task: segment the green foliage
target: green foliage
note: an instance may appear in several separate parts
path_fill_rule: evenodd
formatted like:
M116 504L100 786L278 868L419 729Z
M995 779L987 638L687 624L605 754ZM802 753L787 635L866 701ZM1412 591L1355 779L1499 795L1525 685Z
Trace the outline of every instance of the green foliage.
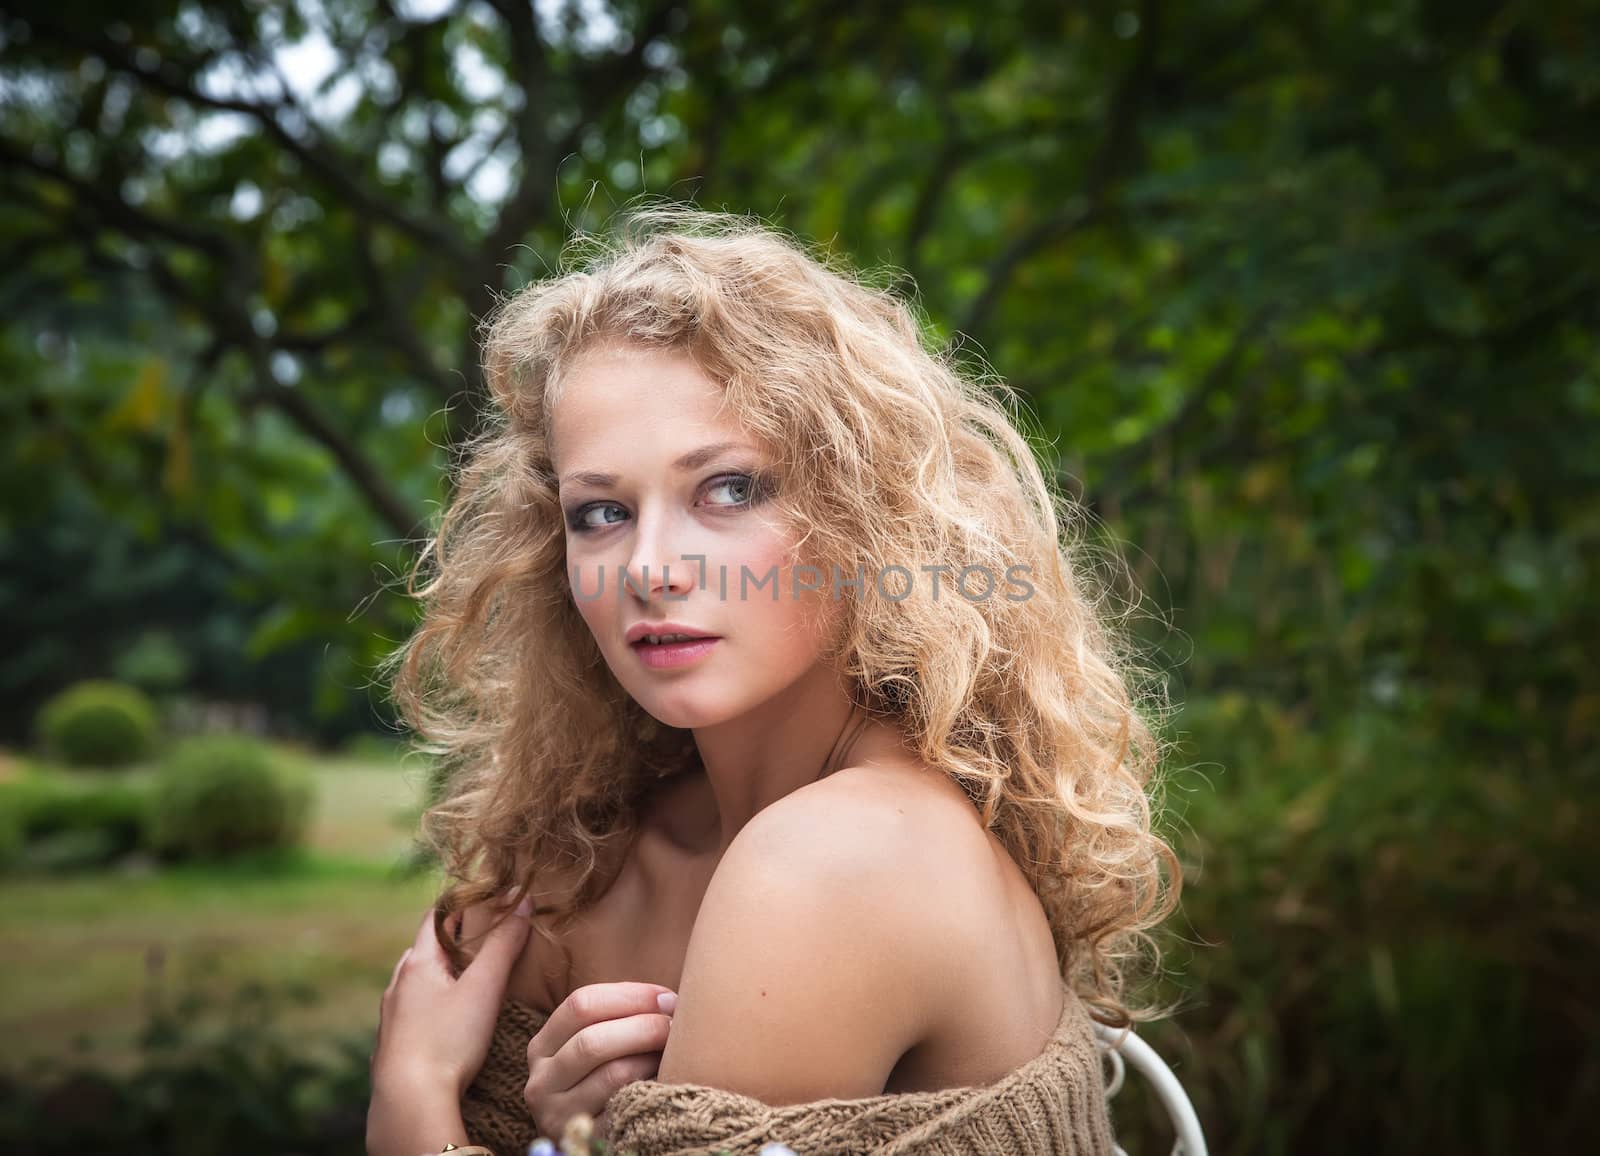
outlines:
M301 638L264 657L241 660L253 630L278 606L278 594L242 589L236 565L211 533L186 530L159 533L136 506L137 480L119 475L105 479L106 494L88 492L71 474L61 475L47 457L6 490L10 516L0 521L0 620L19 624L12 643L0 656L0 740L21 744L31 736L35 714L45 699L85 671L107 671L163 697L262 704L276 720L295 723L313 736L371 726L376 705L365 696L344 693L337 710L318 718L318 679L329 658L320 640ZM6 356L16 347L12 335L0 325L0 369L26 377L31 371ZM114 441L92 452L93 460L112 473L124 443ZM0 432L26 418L7 407L12 396L0 393ZM177 695L172 682L177 673L168 641L184 655L184 671ZM45 510L19 500L54 493ZM38 454L50 441L19 446L20 455Z
M288 1151L316 1156L359 1156L364 1150L370 1040L309 1041L276 1028L272 1017L285 1002L316 1003L316 993L294 985L275 990L251 983L238 989L225 1004L226 1022L220 1032L201 1034L193 1026L218 999L195 986L168 1000L158 994L151 1000L140 1042L141 1062L131 1074L120 1074L87 1065L47 1063L0 1074L0 1147L67 1156L97 1150L134 1156L209 1156L220 1151L243 1156L280 1156Z
M182 742L158 770L151 797L149 843L153 851L166 858L224 859L248 853L296 847L304 835L313 800L312 782L303 769L281 762L266 746L239 736L204 736Z
M0 872L9 870L21 855L25 845L24 837L19 817L12 809L4 798L0 795Z
M38 714L37 729L46 753L70 765L85 767L122 767L142 761L154 751L160 729L155 705L137 688L107 680L87 680L73 685L47 702Z
M1061 5L1053 0L875 6L812 14L782 5L608 3L609 24L515 19L512 6L459 6L434 18L339 0L306 6L146 5L97 23L43 5L3 18L0 238L17 251L0 285L0 483L17 517L0 521L0 613L20 635L0 660L0 720L20 734L36 691L105 668L150 625L169 629L196 661L188 685L265 701L302 724L365 725L365 672L415 621L393 585L486 404L473 329L497 294L555 267L562 242L641 189L756 213L915 281L931 332L982 358L1027 400L1045 468L1092 508L1174 630L1148 637L1183 674L1196 756L1223 765L1186 812L1199 872L1185 899L1207 946L1180 953L1193 980L1193 1078L1218 1152L1573 1148L1580 1093L1596 1089L1592 1050L1574 1059L1573 1040L1600 1037L1591 988L1564 963L1590 947L1573 824L1592 827L1600 717L1600 508L1600 266L1596 0L1502 6L1369 2ZM244 78L219 107L213 82L314 32L334 58L340 101L289 97L269 75ZM160 673L159 648L144 647L126 669Z
M18 387L0 398L2 484L38 534L85 505L171 554L166 591L189 592L202 541L229 572L234 606L216 608L217 654L294 657L299 721L359 713L365 673L414 619L389 579L449 484L445 467L484 414L474 326L497 294L555 266L561 243L640 190L756 212L857 260L914 277L931 332L981 356L1029 402L1045 463L1141 552L1136 574L1164 606L1181 607L1199 691L1271 684L1286 703L1371 683L1429 685L1454 728L1508 742L1524 734L1554 762L1594 740L1600 691L1579 640L1600 631L1592 597L1600 551L1594 435L1600 423L1592 107L1600 72L1591 37L1595 0L1495 9L1408 3L1062 5L1044 0L862 9L844 27L715 3L690 22L634 0L614 3L615 41L470 8L423 20L339 0L286 20L276 7L155 4L92 42L59 13L11 19L4 231L28 258L0 278L0 368ZM313 117L268 78L221 110L201 79L306 35L336 55L342 111ZM35 629L0 664L0 686L60 681L75 658L56 621L18 611ZM0 531L0 562L26 565L33 536ZM96 608L120 605L121 567L106 565Z
M187 680L193 664L171 632L163 630L146 630L118 655L114 665L117 675L121 680L155 693L177 689Z
M1600 952L1600 928L1589 915L1600 903L1587 840L1600 822L1600 799L1592 769L1557 779L1533 776L1514 759L1464 756L1449 750L1411 710L1373 710L1320 725L1263 701L1232 695L1190 703L1178 720L1189 765L1167 788L1180 826L1174 833L1188 872L1181 915L1162 937L1179 1013L1142 1031L1178 1071L1217 1143L1238 1152L1525 1151L1529 1105L1539 1104L1538 1131L1555 1151L1583 1147L1591 1091L1600 1083L1590 963ZM1147 1102L1119 1122L1150 1152L1169 1131ZM1133 1088L1128 1104L1149 1099Z
M142 784L84 776L47 769L31 769L0 784L0 815L14 827L17 843L9 865L21 870L49 870L105 866L141 847L148 818L148 791Z

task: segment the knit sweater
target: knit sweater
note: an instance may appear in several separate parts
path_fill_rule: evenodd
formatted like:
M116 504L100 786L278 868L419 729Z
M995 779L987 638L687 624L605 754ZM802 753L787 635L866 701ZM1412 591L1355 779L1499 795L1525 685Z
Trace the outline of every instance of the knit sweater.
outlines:
M782 1142L801 1156L951 1156L990 1153L1024 1156L1110 1156L1115 1150L1101 1061L1087 1009L1065 984L1062 1016L1042 1053L991 1084L928 1091L897 1092L852 1099L831 1098L775 1107L747 1096L700 1084L664 1084L652 1079L632 1082L614 1093L599 1121L610 1152L652 1156L754 1156L765 1143ZM521 1096L528 1077L526 1045L548 1016L509 998L503 1004L486 1062L463 1098L462 1113L471 1142L491 1147L498 1156L522 1156L538 1133Z

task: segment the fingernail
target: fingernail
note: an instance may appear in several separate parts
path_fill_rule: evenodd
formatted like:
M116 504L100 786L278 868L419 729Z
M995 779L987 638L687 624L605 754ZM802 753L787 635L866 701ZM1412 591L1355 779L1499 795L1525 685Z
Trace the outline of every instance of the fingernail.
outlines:
M532 902L531 896L524 894L524 887L519 884L508 889L503 895L502 902L510 902L515 900L514 914L525 917L531 916Z
M659 993L657 997L658 1006L663 1014L671 1015L675 1008L678 998L677 994L672 992Z

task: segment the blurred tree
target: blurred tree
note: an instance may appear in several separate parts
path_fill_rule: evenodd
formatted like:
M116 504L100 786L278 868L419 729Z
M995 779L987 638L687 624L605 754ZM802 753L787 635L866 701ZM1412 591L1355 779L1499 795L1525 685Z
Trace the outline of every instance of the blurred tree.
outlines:
M755 210L915 278L934 325L1030 394L1063 471L1098 511L1146 547L1137 574L1187 614L1192 680L1309 697L1333 710L1353 696L1447 695L1458 722L1509 738L1558 709L1561 724L1525 751L1540 762L1593 744L1600 703L1580 638L1596 636L1594 610L1596 417L1595 5L1572 0L1531 9L1382 3L1160 5L1024 3L846 6L407 4L349 1L186 3L31 5L4 18L5 310L33 467L71 457L113 508L148 525L189 518L208 528L275 612L255 639L330 638L357 665L407 620L386 598L377 625L351 619L374 573L397 570L423 521L440 498L445 456L477 427L483 402L473 327L499 293L553 266L569 230L599 224L597 195L652 191Z

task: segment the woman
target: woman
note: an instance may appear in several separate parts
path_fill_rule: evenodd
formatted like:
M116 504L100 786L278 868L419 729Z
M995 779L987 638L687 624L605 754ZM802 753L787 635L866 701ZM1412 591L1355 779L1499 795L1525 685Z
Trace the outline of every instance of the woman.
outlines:
M1160 750L1132 695L1131 669L1085 585L1066 526L1076 509L1048 486L1001 393L966 378L946 355L930 352L908 306L756 222L677 207L638 209L586 259L502 302L488 329L485 366L496 422L469 450L419 590L426 618L394 660L396 704L448 773L446 798L423 818L450 880L385 992L375 1059L368 1151L409 1155L490 1137L504 1154L586 1112L642 1153L780 1139L801 1151L886 1151L919 1127L923 1150L956 1150L994 1132L993 1095L1029 1090L1038 1119L1003 1112L1028 1137L1067 1117L1071 1136L1039 1139L1037 1151L1110 1151L1087 1008L1125 1025L1124 965L1177 900L1179 864L1151 827L1147 790Z

